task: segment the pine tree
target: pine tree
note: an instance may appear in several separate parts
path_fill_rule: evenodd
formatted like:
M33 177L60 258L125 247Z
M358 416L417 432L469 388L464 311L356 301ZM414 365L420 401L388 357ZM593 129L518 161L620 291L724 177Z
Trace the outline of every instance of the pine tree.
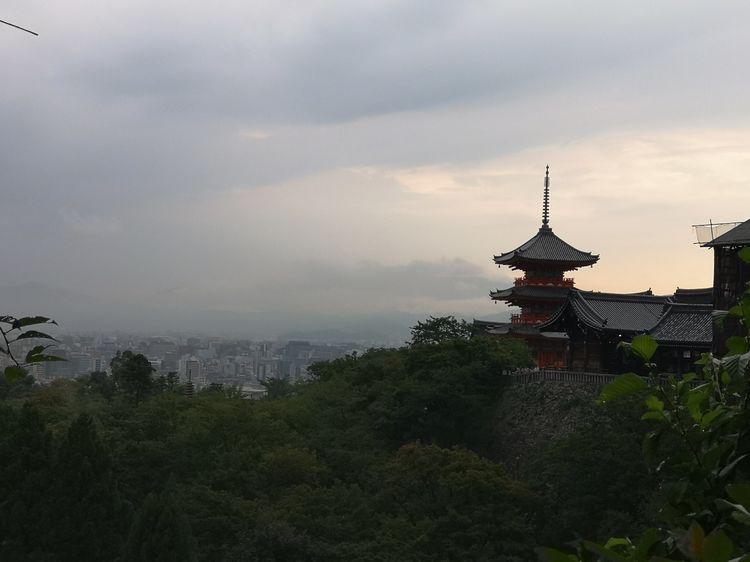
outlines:
M124 562L192 562L196 560L194 541L188 520L180 508L176 497L174 477L170 477L161 495L152 493L147 496L137 514L130 531L125 551Z
M65 439L61 444L55 469L55 479L54 510L58 515L52 531L50 549L57 553L60 560L81 561L101 561L118 559L121 550L128 519L128 506L121 501L116 482L112 474L110 457L97 434L93 419L87 414L81 414L71 425Z
M49 502L51 492L53 453L51 435L37 409L26 402L18 414L7 408L2 409L3 432L0 438L0 521L0 559L9 561L22 560L44 560L43 544L52 515Z

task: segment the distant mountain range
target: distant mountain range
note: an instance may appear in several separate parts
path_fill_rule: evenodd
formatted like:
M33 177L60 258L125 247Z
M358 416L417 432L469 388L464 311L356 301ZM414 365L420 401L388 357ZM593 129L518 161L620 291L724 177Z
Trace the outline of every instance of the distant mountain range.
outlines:
M379 314L362 314L346 316L326 315L286 310L274 310L259 312L242 312L194 309L170 305L160 306L149 303L119 303L103 302L97 298L37 282L31 282L19 285L0 287L0 314L25 315L42 315L54 318L65 332L120 330L146 334L151 333L178 332L259 339L299 339L325 343L349 342L367 345L398 345L409 339L411 326L428 316L394 311L385 311Z

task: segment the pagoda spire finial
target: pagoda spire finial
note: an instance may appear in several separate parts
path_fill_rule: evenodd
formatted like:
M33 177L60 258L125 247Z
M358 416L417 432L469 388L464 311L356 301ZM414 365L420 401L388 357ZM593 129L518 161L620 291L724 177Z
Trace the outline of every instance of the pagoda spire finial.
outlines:
M549 177L549 165L547 165L544 183L543 215L542 224L542 228L549 228L549 186L550 182Z

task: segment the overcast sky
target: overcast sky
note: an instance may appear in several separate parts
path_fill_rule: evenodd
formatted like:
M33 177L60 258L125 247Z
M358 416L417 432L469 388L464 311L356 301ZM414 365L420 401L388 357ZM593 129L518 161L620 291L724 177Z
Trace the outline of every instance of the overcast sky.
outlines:
M47 292L36 301L73 329L120 327L192 331L197 317L206 329L269 334L305 327L343 325L345 319L399 319L449 313L471 318L508 312L488 299L488 291L510 285L514 273L496 268L490 258L531 238L540 223L544 165L552 169L551 226L569 244L602 255L596 267L576 272L578 287L598 290L671 292L676 288L711 285L711 253L693 245L692 223L745 220L750 217L750 78L748 71L750 5L740 1L525 2L404 0L155 2L111 0L107 2L11 0L4 2L0 18L39 31L39 38L0 25L0 259L0 305L17 313L34 291Z

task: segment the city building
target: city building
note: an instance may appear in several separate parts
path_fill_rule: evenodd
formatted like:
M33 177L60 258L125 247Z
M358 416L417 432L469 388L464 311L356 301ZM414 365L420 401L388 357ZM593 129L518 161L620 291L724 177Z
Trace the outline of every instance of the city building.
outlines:
M196 357L190 357L180 360L179 373L181 380L188 382L192 382L195 384L200 383L202 374L201 363Z

